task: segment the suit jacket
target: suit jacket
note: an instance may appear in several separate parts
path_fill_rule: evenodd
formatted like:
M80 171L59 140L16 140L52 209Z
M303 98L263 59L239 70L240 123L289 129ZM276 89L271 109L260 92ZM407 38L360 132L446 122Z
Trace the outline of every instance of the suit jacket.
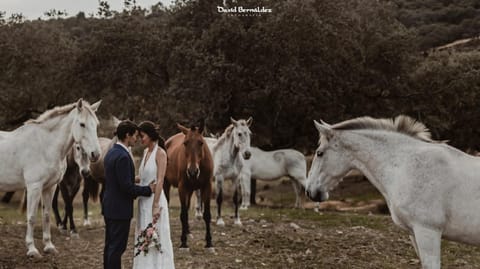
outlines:
M135 170L133 161L128 151L120 145L116 144L108 152L104 158L105 178L104 194L102 204L102 213L105 218L121 220L130 219L133 217L133 202L136 197L141 196L150 196L152 193L149 186L138 186L134 184L135 176Z

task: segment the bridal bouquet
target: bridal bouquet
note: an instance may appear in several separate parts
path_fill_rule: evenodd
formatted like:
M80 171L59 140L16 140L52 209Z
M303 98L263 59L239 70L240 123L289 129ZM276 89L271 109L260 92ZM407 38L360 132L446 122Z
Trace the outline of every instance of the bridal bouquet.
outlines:
M160 253L161 251L161 246L157 228L156 229L155 222L153 223L149 223L145 229L141 231L137 237L135 247L136 250L135 257L142 253L142 251L144 255L148 255L149 249L155 247Z

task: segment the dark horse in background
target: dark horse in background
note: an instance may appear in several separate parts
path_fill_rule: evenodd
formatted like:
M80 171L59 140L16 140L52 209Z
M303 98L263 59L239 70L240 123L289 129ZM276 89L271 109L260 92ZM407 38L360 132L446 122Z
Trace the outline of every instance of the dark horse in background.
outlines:
M82 150L79 143L75 143L73 147L67 156L67 169L62 179L56 188L53 199L52 204L57 226L63 231L67 232L67 221L69 221L70 227L70 233L74 236L79 237L74 223L73 214L73 201L80 188L82 179L88 177L90 173L90 161L87 153ZM58 208L58 195L60 191L65 205L65 215L63 219L61 219Z
M191 127L193 128L187 128L177 123L177 125L181 132L169 138L166 142L167 157L168 159L164 183L164 191L168 202L169 196L170 185L178 188L179 197L181 205L181 212L180 217L182 225L181 244L180 248L188 250L187 241L187 234L189 233L188 212L192 195L195 190L200 190L204 207L203 217L206 227L206 248L213 249L210 227L211 218L210 205L210 199L212 190L213 162L212 156L204 139L202 133L204 128Z

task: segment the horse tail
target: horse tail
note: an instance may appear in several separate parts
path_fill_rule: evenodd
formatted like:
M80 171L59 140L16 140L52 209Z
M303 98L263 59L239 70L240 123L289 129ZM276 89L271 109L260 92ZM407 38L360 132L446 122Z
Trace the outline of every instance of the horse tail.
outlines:
M90 176L84 178L84 191L87 191L88 194L92 199L95 203L97 201L99 193L99 185L101 185Z

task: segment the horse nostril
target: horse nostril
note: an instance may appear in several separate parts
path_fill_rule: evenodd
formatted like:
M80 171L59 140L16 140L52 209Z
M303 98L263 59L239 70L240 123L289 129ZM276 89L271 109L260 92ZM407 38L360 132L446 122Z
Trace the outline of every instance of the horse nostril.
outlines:
M96 161L99 159L99 153L95 152L92 152L91 155L91 160L95 162Z
M90 174L91 173L87 170L83 170L81 171L82 177L87 178Z

